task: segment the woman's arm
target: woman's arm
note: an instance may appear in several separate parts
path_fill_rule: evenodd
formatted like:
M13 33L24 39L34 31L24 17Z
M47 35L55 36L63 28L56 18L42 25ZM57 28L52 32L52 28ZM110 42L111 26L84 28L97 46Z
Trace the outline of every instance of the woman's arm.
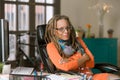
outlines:
M56 67L56 68L67 71L72 70L78 69L78 68L82 66L87 62L88 62L89 58L90 59L88 55L86 54L85 53L82 57L81 54L77 52L77 53L74 54L74 55L67 59L68 58L64 59L60 56L60 55L58 51L53 43L49 43L47 46L47 52L52 62Z
M79 53L75 54L71 57L67 59L63 59L58 52L58 51L53 43L49 43L47 46L47 52L49 56L49 57L53 63L56 67L56 68L67 71L72 70L74 70L78 68L79 67L78 62L78 58L82 57L81 56Z
M78 63L79 67L85 67L85 63L89 60L90 60L89 56L85 53L82 57L78 59Z
M85 65L87 66L85 67L88 67L93 68L94 66L94 57L84 42L81 38L77 38L81 45L84 49L86 54L88 55L90 59L88 60L87 61Z

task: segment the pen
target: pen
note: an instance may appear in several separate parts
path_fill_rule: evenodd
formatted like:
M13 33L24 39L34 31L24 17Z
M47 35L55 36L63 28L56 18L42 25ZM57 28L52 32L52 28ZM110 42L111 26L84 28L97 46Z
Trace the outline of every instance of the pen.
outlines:
M34 78L34 80L38 80L37 79L36 75L37 77L37 71L35 69L33 72Z

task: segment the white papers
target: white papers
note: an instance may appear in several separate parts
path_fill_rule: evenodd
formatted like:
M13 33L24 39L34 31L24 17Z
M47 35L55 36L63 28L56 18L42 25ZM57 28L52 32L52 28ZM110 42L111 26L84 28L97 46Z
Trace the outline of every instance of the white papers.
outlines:
M57 79L62 80L67 80L67 78L54 74L50 74L52 75L46 76L52 80L59 80Z
M8 75L2 74L0 76L0 80L9 80L9 75L7 74Z
M52 75L46 76L52 80L81 80L83 78L80 76L76 75L64 74L58 75L54 74L50 74Z

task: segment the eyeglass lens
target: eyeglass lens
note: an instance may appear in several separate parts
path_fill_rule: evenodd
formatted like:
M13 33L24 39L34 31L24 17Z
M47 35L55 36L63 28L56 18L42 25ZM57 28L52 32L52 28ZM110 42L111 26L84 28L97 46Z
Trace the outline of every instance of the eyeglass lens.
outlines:
M71 27L67 27L63 28L64 27L60 28L57 28L55 29L60 31L63 32L66 30L67 30L67 31L71 29Z

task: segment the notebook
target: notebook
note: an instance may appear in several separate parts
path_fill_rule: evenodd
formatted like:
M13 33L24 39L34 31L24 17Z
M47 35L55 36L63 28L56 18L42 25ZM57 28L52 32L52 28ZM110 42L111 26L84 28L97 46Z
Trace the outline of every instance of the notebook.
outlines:
M12 74L25 75L31 75L34 69L35 68L29 67L18 67L14 69L13 70L11 73Z

